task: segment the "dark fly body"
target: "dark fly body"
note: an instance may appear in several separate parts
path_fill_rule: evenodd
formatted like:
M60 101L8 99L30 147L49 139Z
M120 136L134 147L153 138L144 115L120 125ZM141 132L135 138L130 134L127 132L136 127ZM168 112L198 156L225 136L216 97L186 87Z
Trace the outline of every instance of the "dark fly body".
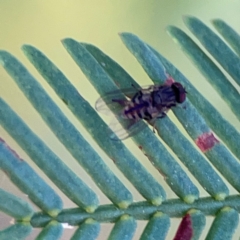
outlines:
M146 125L142 120L150 121L152 124L158 118L163 118L166 114L168 110L175 106L184 102L186 97L186 92L183 86L179 82L175 82L170 85L154 85L144 88L137 90L134 88L126 90L122 90L118 92L109 93L97 100L96 105L96 109L101 112L108 112L110 108L112 110L115 116L115 120L110 125L110 127L118 138L124 139L136 133L140 130ZM124 99L124 94L129 97L125 98Z

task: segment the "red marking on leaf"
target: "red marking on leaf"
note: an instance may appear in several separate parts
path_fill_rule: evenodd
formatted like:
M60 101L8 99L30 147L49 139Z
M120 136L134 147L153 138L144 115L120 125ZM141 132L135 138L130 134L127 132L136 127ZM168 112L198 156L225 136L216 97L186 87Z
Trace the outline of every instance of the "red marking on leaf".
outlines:
M149 157L145 152L142 146L140 145L138 146L139 148L146 157L149 158Z
M191 240L191 239L193 235L193 231L191 217L189 214L186 214L183 218L179 226L176 234L173 240Z
M202 152L205 152L209 150L215 146L215 144L219 143L219 140L214 136L215 135L211 132L207 133L204 133L198 137L195 141L196 144Z
M115 164L116 164L116 160L114 158L110 158L114 163Z
M166 181L167 177L163 172L161 169L157 168L156 168L158 171L162 176L165 181ZM153 163L152 163L153 165L155 164Z
M20 156L15 152L17 151L15 151L6 144L6 146L11 152L15 157L22 161L23 161Z
M4 144L7 149L17 158L21 161L23 161L23 159L21 159L21 158L8 144L1 138L0 137L0 142Z
M170 76L168 76L168 77L164 84L168 86L170 86L176 81Z

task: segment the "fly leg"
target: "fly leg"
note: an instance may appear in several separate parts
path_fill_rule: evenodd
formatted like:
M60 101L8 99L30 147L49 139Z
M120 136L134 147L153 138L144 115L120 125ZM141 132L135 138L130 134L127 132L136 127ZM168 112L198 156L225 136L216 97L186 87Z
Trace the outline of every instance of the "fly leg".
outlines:
M113 102L119 103L121 106L125 106L127 105L125 104L129 102L127 100L119 99L112 99L112 103Z
M142 89L138 87L133 84L131 84L132 87L138 91Z
M176 105L177 104L173 103L169 105L168 106L169 109L176 106Z
M163 118L167 115L165 114L167 113L163 112L158 116L157 115L157 119L162 118Z
M155 121L154 120L152 127L153 125L153 132L155 135L156 131L155 130L156 118Z
M157 128L155 128L156 120L157 119L163 118L167 115L165 114L167 113L163 112L158 116L157 117L157 118L151 121L150 121L153 127L153 133L156 133L155 129Z
M187 107L185 103L184 103L180 105L179 103L178 107L179 107L185 110L186 110Z

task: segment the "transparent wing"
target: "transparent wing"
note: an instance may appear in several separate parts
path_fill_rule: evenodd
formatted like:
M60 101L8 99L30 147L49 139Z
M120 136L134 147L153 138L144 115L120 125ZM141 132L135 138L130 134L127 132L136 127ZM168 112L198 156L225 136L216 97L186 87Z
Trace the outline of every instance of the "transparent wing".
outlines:
M136 93L138 91L134 88L128 88L130 89L126 89L114 91L106 94L98 99L95 104L95 109L98 111L107 115L114 114L114 115L118 115L119 113L123 108L130 100Z
M134 86L134 84L131 88L121 89L111 92L108 93L99 98L96 102L95 107L96 110L107 115L114 114L114 115L118 114L121 109L132 99L137 92L141 90L144 94L148 93L154 90L155 89L159 89L160 87L164 87L164 85L151 85L140 87Z
M143 120L125 119L121 117L121 112L124 107L129 103L136 93L141 90L143 93L147 93L153 91L153 89L158 87L161 85L151 85L149 86L145 86L138 89L138 88L134 86L131 88L118 90L113 92L108 93L103 96L97 100L95 106L96 110L107 115L114 115L112 120L109 126L114 133L110 133L110 138L114 140L125 139L137 133L146 127L147 125Z
M117 117L113 117L115 118L111 121L109 126L114 133L112 133L110 134L110 138L113 140L123 140L131 136L136 134L148 126L147 125L143 120L138 120L138 121L131 119L119 119L119 121Z

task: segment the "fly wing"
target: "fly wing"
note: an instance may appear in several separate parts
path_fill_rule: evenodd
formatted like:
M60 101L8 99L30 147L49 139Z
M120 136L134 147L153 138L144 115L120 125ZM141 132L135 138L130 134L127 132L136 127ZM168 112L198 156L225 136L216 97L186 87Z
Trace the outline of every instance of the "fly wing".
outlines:
M160 85L150 85L142 87L132 86L131 88L121 89L114 91L108 93L99 98L96 102L95 107L96 110L107 115L111 114L112 113L115 115L119 113L126 104L133 98L136 93L137 92L141 90L144 94L148 93L152 91L156 88L158 88L162 86Z
M113 114L115 115L119 115L120 111L123 109L134 95L136 93L136 89L132 88L128 89L126 89L114 91L106 94L101 97L96 101L95 105L95 109L98 111L107 115Z
M148 125L142 120L138 120L138 121L131 119L119 119L119 121L117 117L114 117L109 126L114 133L110 134L110 138L113 140L123 140L131 136L136 134L145 128Z
M148 125L142 120L126 119L121 117L121 113L123 109L131 100L138 91L142 91L144 95L152 91L160 86L156 85L152 85L150 86L146 86L142 88L138 88L133 86L132 88L118 90L113 92L108 93L103 96L97 100L95 106L96 110L100 112L108 115L113 114L114 116L109 126L113 132L110 134L110 138L114 140L125 139L137 133L146 127Z

